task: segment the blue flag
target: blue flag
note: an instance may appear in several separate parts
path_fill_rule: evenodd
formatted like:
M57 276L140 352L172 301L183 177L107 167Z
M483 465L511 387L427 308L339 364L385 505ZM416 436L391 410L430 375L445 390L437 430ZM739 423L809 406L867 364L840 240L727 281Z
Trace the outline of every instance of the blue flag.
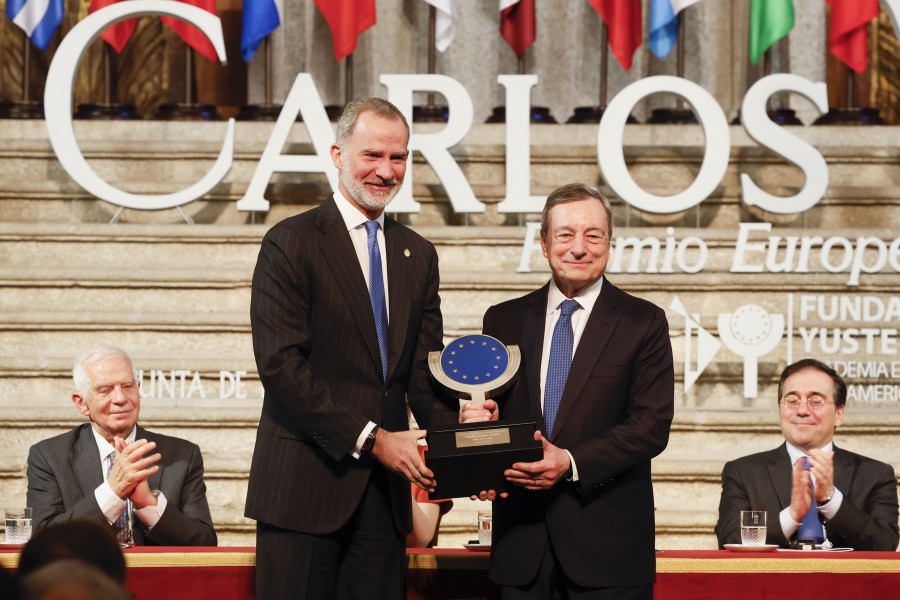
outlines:
M669 54L678 38L678 13L700 0L651 0L650 9L648 43L651 50L657 57L664 58Z
M243 7L241 45L241 53L244 60L249 62L265 37L280 26L283 16L283 0L244 0Z
M7 0L6 7L6 16L16 25L22 29L35 45L42 50L46 50L53 35L62 20L64 13L63 0Z

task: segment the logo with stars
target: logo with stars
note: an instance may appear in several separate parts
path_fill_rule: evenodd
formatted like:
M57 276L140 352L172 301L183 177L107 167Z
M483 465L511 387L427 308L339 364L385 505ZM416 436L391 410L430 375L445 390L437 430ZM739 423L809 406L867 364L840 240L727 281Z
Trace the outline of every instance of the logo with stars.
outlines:
M509 363L509 355L506 347L497 340L489 336L479 334L464 336L455 339L441 352L441 368L446 376L458 383L473 385L488 383L498 379L506 370Z

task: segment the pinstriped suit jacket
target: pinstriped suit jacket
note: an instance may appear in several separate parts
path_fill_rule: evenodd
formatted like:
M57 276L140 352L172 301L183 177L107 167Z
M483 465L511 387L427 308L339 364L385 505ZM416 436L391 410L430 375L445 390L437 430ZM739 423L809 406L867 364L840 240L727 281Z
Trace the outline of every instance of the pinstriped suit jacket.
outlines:
M27 504L33 508L35 528L39 529L53 523L83 518L106 522L94 496L94 490L105 480L90 423L85 423L69 432L37 443L29 451L27 473L28 483ZM139 519L135 518L133 525L135 545L183 546L216 546L217 541L206 497L201 453L197 445L182 439L153 433L138 427L136 438L155 442L160 455L159 470L148 478L150 489L163 491L168 505L156 526L148 532Z
M255 356L265 395L249 479L245 516L285 529L314 534L330 533L346 523L357 507L369 477L374 459L369 455L356 459L350 455L365 424L371 421L390 431L407 430L406 397L419 424L426 429L434 420L455 422L458 413L436 400L427 370L427 352L442 348L438 261L433 244L388 217L384 225L389 301L389 360L387 382L383 380L380 355L368 290L349 235L333 198L328 198L321 206L275 225L264 238L254 274L251 301L251 320ZM400 475L389 473L395 524L403 535L412 530L409 483Z

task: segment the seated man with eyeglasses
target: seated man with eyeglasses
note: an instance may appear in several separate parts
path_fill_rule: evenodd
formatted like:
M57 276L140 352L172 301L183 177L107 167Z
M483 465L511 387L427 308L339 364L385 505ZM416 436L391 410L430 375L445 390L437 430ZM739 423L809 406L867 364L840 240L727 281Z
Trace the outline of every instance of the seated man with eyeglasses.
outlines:
M786 443L773 450L743 457L725 464L722 475L723 484L719 507L719 518L715 529L719 545L741 543L739 516L741 510L766 510L768 514L767 543L789 548L792 541L803 540L827 547L850 547L856 550L895 551L898 545L898 508L897 484L893 468L888 464L835 447L833 439L835 429L843 424L847 385L833 369L815 359L805 359L788 366L782 373L778 387L780 424Z

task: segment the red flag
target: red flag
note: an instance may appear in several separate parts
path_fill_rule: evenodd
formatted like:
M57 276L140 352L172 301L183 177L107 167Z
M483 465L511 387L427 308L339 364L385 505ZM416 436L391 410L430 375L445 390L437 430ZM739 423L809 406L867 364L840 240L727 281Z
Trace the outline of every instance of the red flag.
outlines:
M161 21L172 29L189 45L195 50L203 55L213 62L218 60L216 52L212 44L200 30L184 21L170 17L161 17ZM215 0L177 0L200 8L215 15L217 14Z
M588 0L606 23L610 48L626 72L631 69L633 54L642 43L641 32L641 9L640 0Z
M518 58L535 40L536 35L535 16L535 0L519 0L513 4L501 9L500 30L502 35Z
M375 0L313 0L330 27L333 37L333 49L338 62L352 53L357 48L357 38L359 34L376 24L376 15Z
M131 18L116 24L108 28L102 32L100 37L108 43L120 54L136 26L136 18ZM105 7L112 5L121 0L92 0L90 7L90 14Z
M829 47L832 53L857 73L861 73L866 67L868 63L868 22L879 16L878 0L828 0L831 7L831 19L829 39Z

